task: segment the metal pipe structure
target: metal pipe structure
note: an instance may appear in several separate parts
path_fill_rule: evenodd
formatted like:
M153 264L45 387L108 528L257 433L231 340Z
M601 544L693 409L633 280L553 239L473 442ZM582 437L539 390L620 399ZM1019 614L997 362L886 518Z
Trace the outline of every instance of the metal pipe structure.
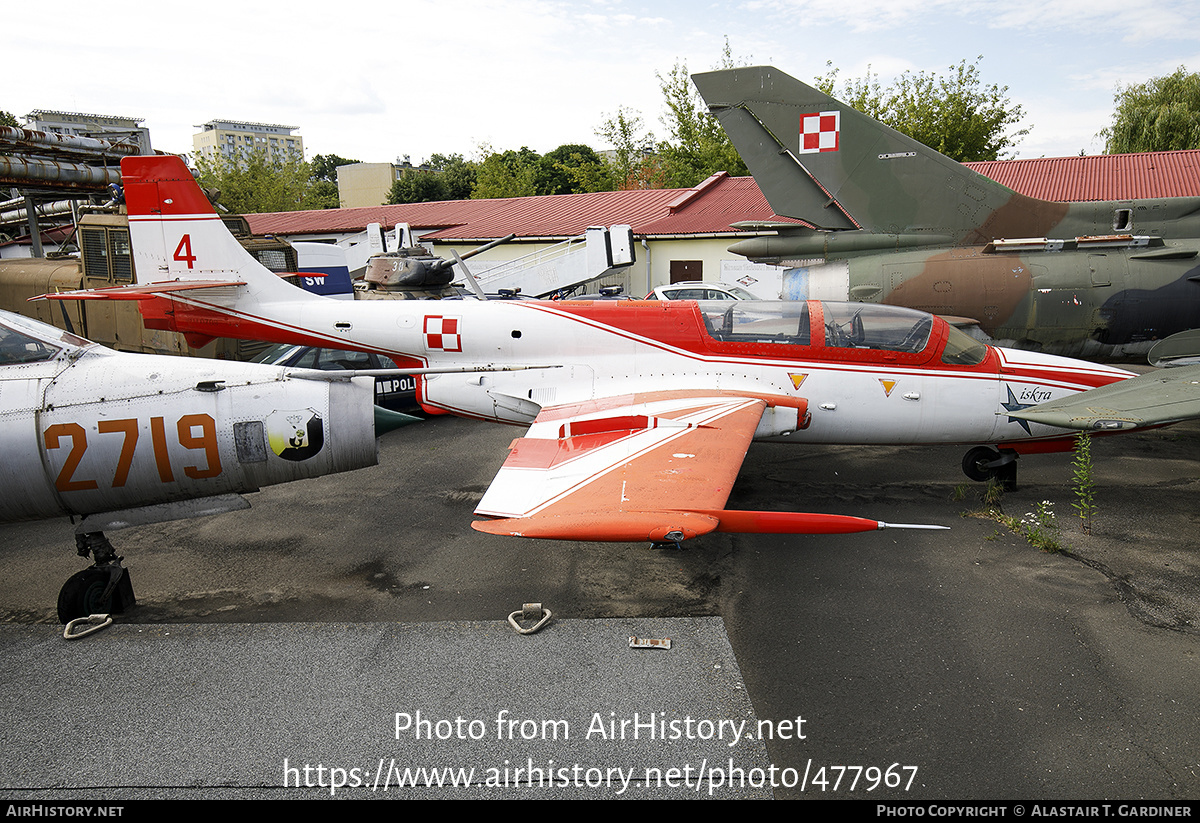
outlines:
M45 132L10 126L0 126L0 147L26 152L68 155L96 158L107 156L123 156L140 154L139 146L128 143L118 143L103 139Z
M73 200L62 200L38 204L37 211L40 216L73 215ZM13 205L18 207L0 211L0 226L7 224L22 222L26 220L27 211L25 207L26 200L23 196ZM8 200L8 203L0 203L0 209L13 202Z
M95 167L72 163L67 163L46 159L34 159L11 156L0 156L0 183L9 184L36 181L44 184L99 187L121 182L120 170L116 167Z

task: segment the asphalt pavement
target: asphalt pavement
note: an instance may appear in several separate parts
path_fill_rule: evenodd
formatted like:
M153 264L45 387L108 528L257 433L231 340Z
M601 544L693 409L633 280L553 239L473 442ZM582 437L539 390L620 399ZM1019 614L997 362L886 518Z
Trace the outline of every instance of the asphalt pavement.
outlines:
M1087 536L1072 513L1070 455L1022 457L1016 490L1003 494L1000 509L1018 520L1041 507L1054 511L1060 552L1044 552L985 512L981 489L961 475L962 448L752 446L728 507L835 512L896 522L948 524L950 531L888 531L846 536L709 535L671 551L630 544L580 544L489 536L470 530L471 511L520 430L454 419L437 419L384 436L379 467L277 487L250 496L251 510L110 533L132 574L139 607L93 637L65 642L53 613L59 586L81 566L67 520L0 526L5 565L0 632L5 717L0 743L4 798L321 797L348 797L748 797L916 800L991 799L1200 799L1200 698L1195 687L1200 643L1200 561L1196 549L1200 424L1099 439L1093 445L1097 511ZM554 615L539 634L517 635L506 618L526 602L542 602ZM628 636L672 639L672 648L631 649ZM414 788L393 785L405 768L426 768ZM444 785L473 767L468 786Z

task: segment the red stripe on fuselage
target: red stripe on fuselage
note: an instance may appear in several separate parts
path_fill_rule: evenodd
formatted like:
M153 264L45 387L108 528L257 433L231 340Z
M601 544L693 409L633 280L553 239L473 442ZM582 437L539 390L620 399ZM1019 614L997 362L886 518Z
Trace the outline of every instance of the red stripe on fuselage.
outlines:
M285 344L307 345L344 350L363 351L385 355L396 361L398 367L425 367L429 365L426 358L337 336L322 334L309 329L182 297L171 292L140 302L145 326L155 329Z

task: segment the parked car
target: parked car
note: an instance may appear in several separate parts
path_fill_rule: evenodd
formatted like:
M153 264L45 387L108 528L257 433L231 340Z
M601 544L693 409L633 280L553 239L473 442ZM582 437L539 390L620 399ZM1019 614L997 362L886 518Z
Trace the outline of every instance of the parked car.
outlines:
M537 297L522 294L520 288L515 289L501 289L497 292L487 292L484 297L488 300L520 300L524 301L537 300ZM456 284L452 286L458 293L454 295L442 297L443 300L476 299L477 295L466 287Z
M760 299L745 289L738 286L730 286L720 283L700 281L684 281L656 287L645 299L652 300L754 300Z
M623 294L623 286L617 285L602 286L598 292L594 293L563 295L558 299L576 301L617 300L631 300L635 298L630 295Z
M255 362L299 368L326 370L394 369L399 367L391 359L381 355L371 353L286 344L280 344L269 348L253 359ZM409 375L392 375L375 377L375 405L393 411L420 417L428 416L416 400L416 377Z

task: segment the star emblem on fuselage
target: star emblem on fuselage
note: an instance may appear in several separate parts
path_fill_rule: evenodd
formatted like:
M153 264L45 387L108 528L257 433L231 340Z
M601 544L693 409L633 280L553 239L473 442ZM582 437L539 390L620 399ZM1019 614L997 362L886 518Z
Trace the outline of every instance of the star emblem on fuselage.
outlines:
M1002 405L1008 412L1023 410L1037 404L1025 404L1018 401L1011 388L1006 383L1006 388L1008 395L1008 402L1003 402ZM1007 423L1017 422L1028 434L1032 434L1027 420L1009 416Z

